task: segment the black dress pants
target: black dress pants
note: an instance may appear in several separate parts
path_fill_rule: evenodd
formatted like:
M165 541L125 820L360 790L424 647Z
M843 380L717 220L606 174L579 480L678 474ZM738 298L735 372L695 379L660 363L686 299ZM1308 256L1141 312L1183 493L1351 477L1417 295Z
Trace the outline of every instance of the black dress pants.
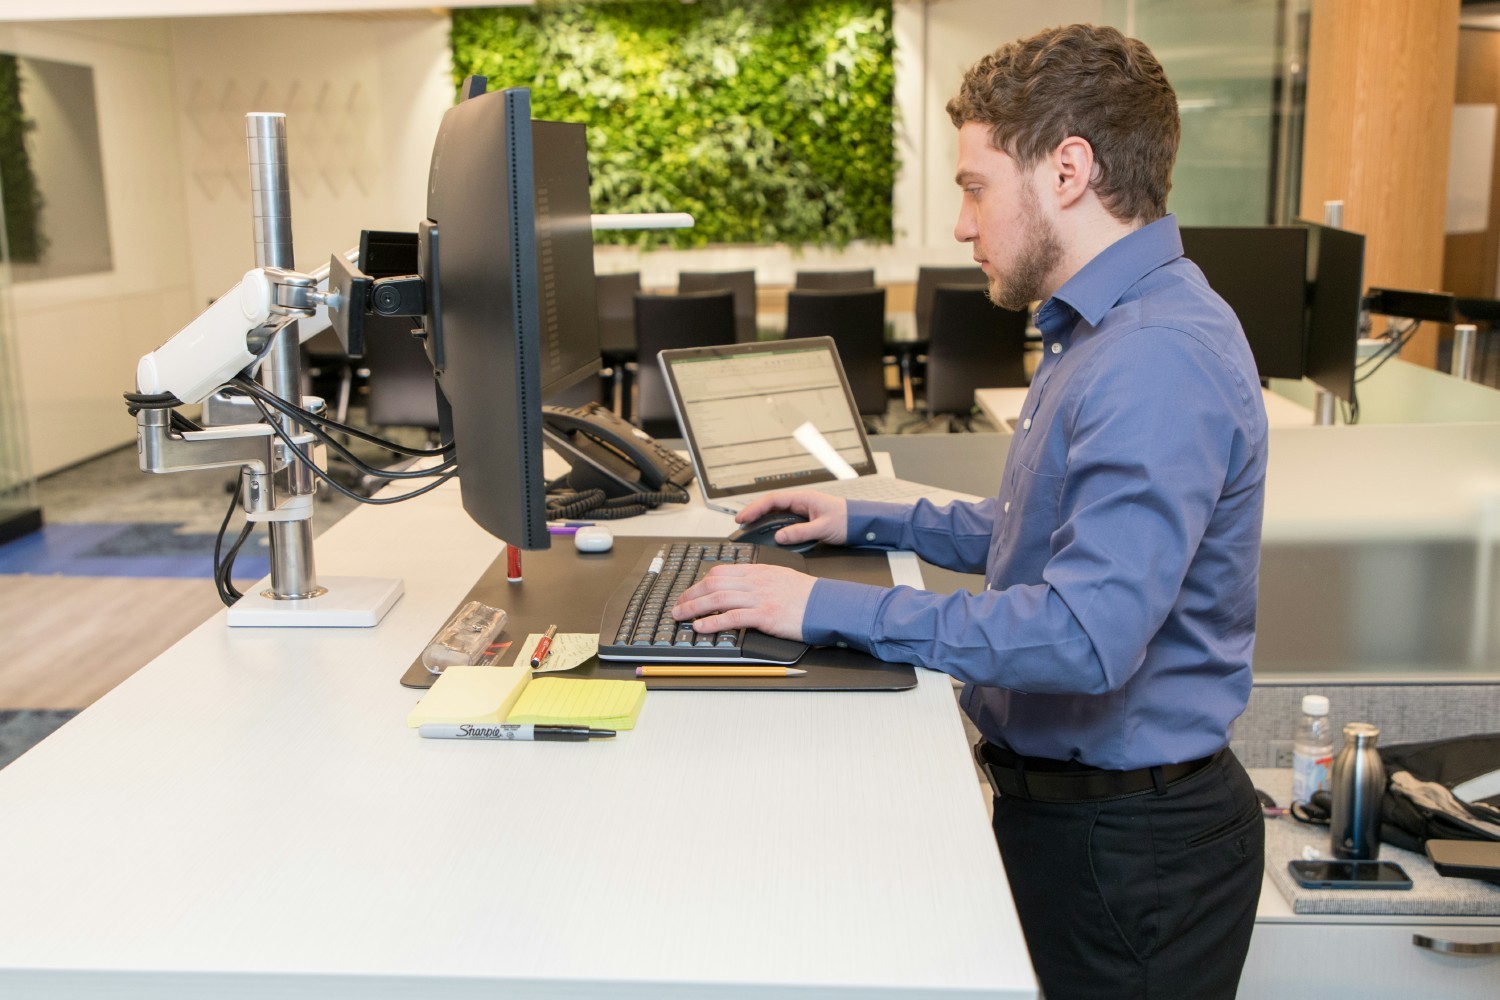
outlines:
M1046 1000L1227 1000L1234 997L1248 948L1262 882L1264 833L1262 812L1250 779L1227 749L1209 765L1164 789L1106 801L1051 803L1001 795L995 799L994 829L1032 961Z

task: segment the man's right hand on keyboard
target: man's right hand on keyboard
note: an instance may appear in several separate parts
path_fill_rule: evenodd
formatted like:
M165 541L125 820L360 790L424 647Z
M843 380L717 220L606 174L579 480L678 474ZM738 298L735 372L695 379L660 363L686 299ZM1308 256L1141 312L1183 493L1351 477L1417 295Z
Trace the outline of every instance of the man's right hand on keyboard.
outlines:
M839 545L845 544L847 539L847 501L843 498L809 490L796 490L769 494L751 503L735 515L737 523L747 524L773 511L789 510L809 518L806 523L791 525L778 532L784 544L818 541Z
M760 564L725 563L716 566L682 595L672 610L672 616L679 621L692 621L694 630L700 634L745 628L756 629L769 635L802 642L802 623L810 593L817 578L783 566Z

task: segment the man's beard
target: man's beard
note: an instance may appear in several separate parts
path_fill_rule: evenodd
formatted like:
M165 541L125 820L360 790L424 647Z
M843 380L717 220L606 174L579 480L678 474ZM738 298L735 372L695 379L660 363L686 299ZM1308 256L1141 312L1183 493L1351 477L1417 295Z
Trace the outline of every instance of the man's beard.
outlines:
M991 301L1002 308L1019 311L1027 309L1032 302L1042 298L1046 280L1054 272L1063 255L1063 249L1055 227L1043 215L1034 189L1029 182L1025 187L1022 214L1024 230L1019 234L1020 250L1014 257L1014 265L1008 273L998 275L989 283L988 292Z

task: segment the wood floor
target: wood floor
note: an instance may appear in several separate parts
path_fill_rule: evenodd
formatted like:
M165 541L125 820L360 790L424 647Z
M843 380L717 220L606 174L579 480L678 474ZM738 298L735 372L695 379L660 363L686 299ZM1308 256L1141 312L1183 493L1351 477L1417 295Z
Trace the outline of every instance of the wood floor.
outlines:
M222 607L209 579L132 579L24 575L0 577L0 709L83 709L181 638Z

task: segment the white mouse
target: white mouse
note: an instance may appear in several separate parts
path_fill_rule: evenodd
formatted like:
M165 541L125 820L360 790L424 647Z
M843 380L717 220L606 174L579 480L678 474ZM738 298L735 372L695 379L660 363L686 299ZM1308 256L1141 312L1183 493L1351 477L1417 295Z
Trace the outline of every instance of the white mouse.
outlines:
M580 526L574 535L574 543L577 550L581 552L591 553L606 552L612 548L613 540L613 533L607 526L599 525Z

